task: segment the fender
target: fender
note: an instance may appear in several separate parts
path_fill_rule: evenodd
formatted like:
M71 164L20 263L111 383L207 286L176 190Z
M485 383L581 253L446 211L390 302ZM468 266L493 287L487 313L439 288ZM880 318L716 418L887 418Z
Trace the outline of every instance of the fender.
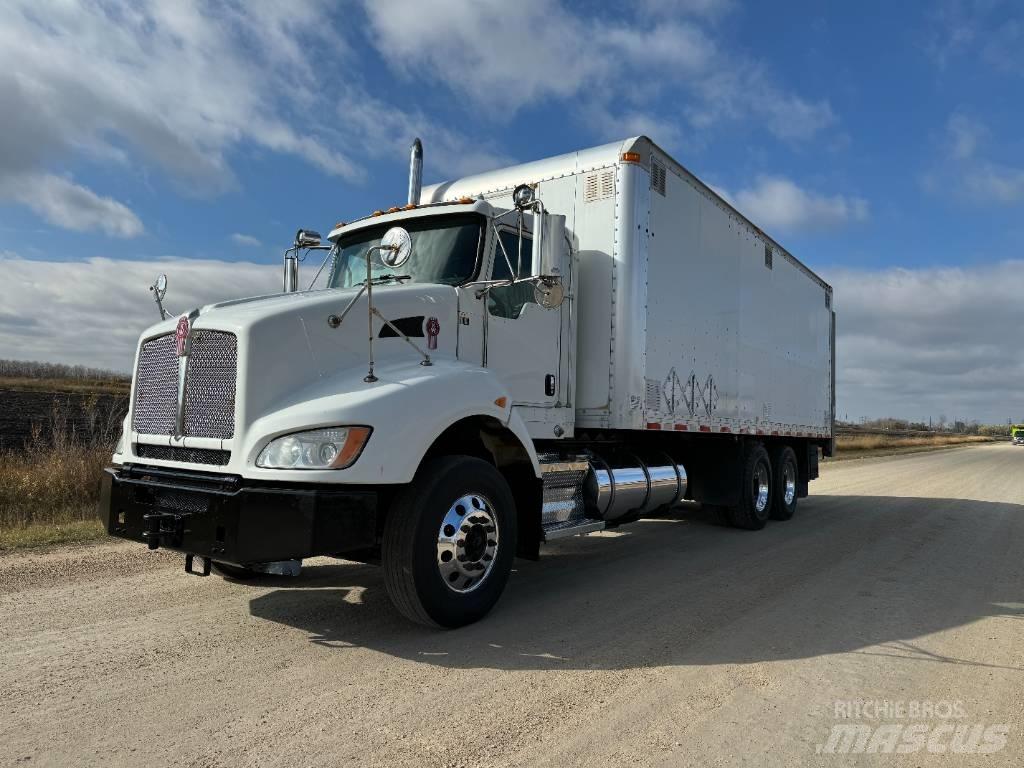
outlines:
M451 425L463 419L476 416L492 417L508 427L526 451L536 476L541 476L537 455L522 417L509 405L507 392L492 371L456 360L440 359L428 368L404 361L377 368L378 382L369 385L362 380L364 369L349 370L342 376L323 380L293 393L288 403L253 422L245 431L245 444L234 452L245 464L228 468L252 479L354 484L402 484L411 482L423 456L436 439ZM272 470L255 467L255 459L270 439L286 434L322 426L368 425L373 431L359 459L350 468L341 470ZM506 398L505 406L497 405L501 398Z

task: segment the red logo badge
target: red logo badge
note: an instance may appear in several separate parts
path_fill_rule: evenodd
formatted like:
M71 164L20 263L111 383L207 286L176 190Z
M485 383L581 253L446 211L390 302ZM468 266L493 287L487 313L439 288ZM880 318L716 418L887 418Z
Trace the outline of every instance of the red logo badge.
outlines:
M440 330L439 320L435 317L431 317L427 320L426 327L426 331L428 339L428 348L432 350L437 349L437 340Z
M190 323L187 316L181 316L178 321L175 333L176 347L176 353L178 357L183 357L187 354L188 340L190 332Z

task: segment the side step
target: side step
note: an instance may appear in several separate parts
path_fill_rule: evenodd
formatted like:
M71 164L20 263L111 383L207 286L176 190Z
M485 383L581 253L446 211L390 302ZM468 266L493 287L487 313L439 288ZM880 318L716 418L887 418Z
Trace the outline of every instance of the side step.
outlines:
M607 524L603 521L597 521L590 520L580 523L568 522L543 528L544 541L549 541L572 536L581 535L606 529Z
M590 519L586 515L584 496L584 486L590 467L589 458L585 456L564 457L551 454L543 454L539 457L543 481L542 528L544 541L584 534L604 529L607 524L603 521Z

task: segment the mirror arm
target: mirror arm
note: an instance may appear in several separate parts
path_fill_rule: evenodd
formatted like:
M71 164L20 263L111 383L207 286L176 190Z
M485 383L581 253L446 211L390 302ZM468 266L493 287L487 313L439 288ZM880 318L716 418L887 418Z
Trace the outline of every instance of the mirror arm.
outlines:
M163 298L162 292L157 288L156 284L149 286L154 295L154 299L160 315L161 321L170 318L171 314L165 309L162 302Z

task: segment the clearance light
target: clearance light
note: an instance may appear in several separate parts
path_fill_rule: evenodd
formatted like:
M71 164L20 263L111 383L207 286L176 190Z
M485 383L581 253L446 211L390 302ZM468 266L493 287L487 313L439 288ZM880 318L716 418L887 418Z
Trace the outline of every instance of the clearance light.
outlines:
M382 216L385 212L382 210L375 210L371 215L371 216L376 217Z
M341 221L337 223L336 222L335 228L338 228L343 227L347 224L345 223L347 222Z
M622 162L635 163L639 163L641 159L641 155L637 152L625 152L621 154L620 158Z
M395 213L401 210L398 206L393 206L387 209L387 213Z
M466 196L459 198L458 203L461 204L470 204L474 202L473 198Z
M505 408L507 401L507 397L503 396L494 400L495 405L496 405L500 408Z
M417 205L413 203L409 203L402 208L402 210L413 210L417 208Z

